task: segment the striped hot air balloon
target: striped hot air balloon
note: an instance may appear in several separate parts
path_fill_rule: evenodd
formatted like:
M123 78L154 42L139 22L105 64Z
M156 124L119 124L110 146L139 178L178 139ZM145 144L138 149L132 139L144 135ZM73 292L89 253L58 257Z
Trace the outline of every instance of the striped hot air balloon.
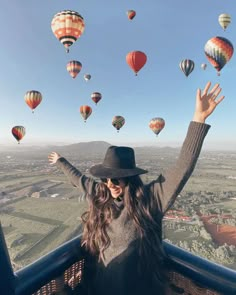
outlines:
M186 59L182 60L179 64L179 66L181 70L185 75L187 77L188 77L190 73L194 70L194 65L195 67L194 61L193 61L189 59Z
M85 81L89 81L91 79L91 75L89 74L85 74L84 77Z
M81 70L82 69L82 65L81 62L74 60L72 60L68 62L66 67L67 69L67 70L71 76L72 78L76 78L76 77Z
M102 94L98 92L93 92L91 95L92 100L95 102L96 105L101 99L102 97Z
M131 51L133 52L129 52L126 56L126 61L127 63L134 72L136 76L137 74L146 63L147 59L147 57L145 53L140 51Z
M116 129L118 133L120 129L125 123L125 118L123 116L117 115L118 116L114 116L112 120L112 124Z
M164 127L165 126L165 122L164 119L158 117L154 117L156 118L151 119L149 123L149 128L157 135L159 134Z
M226 30L226 29L231 22L231 16L229 14L223 13L224 14L220 14L218 18L218 21L221 27L225 30Z
M80 113L84 119L84 122L86 122L87 118L91 115L92 111L92 108L90 106L86 105L82 105L81 107L80 105Z
M128 10L127 12L127 16L129 20L131 20L136 16L136 12L133 10Z
M54 15L54 16L51 23L51 28L55 36L64 46L66 48L66 52L69 52L69 47L83 34L85 26L85 23L83 18L78 12L70 10L63 10Z
M32 109L32 113L34 113L34 109L41 103L42 99L42 95L39 91L33 90L29 90L31 91L27 91L24 97L25 101L30 108Z
M14 126L12 129L12 134L18 142L19 145L20 141L24 136L26 132L25 127L21 126Z
M204 48L205 54L207 58L212 65L217 71L217 74L220 75L220 71L231 58L233 54L234 50L232 43L227 39L223 37L216 36L207 41Z

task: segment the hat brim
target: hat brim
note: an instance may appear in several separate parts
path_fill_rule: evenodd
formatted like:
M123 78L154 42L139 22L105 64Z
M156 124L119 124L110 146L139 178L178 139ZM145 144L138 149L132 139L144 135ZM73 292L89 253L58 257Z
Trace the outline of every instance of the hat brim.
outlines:
M136 167L132 169L117 169L106 167L101 164L99 164L91 167L89 171L92 176L100 178L121 178L133 176L143 174L148 173L148 171L140 168Z

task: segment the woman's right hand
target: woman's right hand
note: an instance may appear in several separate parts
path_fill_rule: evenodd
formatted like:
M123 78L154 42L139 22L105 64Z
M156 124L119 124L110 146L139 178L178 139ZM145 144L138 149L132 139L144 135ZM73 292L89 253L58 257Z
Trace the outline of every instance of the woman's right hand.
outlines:
M50 164L55 164L60 157L61 159L61 155L56 152L53 152L48 155L48 159Z

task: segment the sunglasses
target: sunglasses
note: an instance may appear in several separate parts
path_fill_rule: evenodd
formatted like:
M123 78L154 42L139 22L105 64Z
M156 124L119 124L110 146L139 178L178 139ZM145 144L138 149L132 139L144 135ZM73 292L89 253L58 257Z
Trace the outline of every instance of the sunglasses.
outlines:
M120 185L121 179L115 178L102 178L101 177L101 181L105 183L108 183L108 180L110 179L110 182L114 185Z

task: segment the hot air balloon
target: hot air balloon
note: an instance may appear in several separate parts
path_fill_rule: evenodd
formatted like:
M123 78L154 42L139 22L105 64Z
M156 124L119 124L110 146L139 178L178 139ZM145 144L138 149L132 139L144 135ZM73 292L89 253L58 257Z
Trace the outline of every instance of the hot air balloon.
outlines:
M231 16L228 14L224 14L226 13L219 15L218 20L219 23L221 27L225 30L226 30L226 29L231 22Z
M54 15L54 16L51 23L51 28L54 34L59 41L63 44L66 49L66 52L69 52L69 47L81 36L84 31L85 24L83 18L78 12L70 10L63 10Z
M187 77L188 77L190 73L194 70L194 65L195 67L194 61L193 61L189 59L186 59L182 60L179 64L179 66L182 71L185 75Z
M14 126L12 129L12 134L18 142L19 145L20 141L24 136L26 131L25 132L25 127L21 126Z
M205 70L207 66L207 64L203 63L202 62L201 67L204 71Z
M32 113L34 113L34 109L41 103L42 99L42 95L39 91L33 90L29 91L27 91L24 97L25 101L30 108L32 109Z
M131 20L136 16L136 12L133 10L128 10L127 13L128 19Z
M68 62L66 67L67 69L67 70L71 76L72 78L76 78L76 77L81 70L82 69L82 65L79 61L73 60L72 60Z
M207 41L204 48L205 54L207 58L212 65L217 71L217 74L220 75L220 71L231 58L233 54L234 50L232 43L227 39L223 37L216 36Z
M93 92L91 95L92 100L97 104L101 99L102 98L102 94L98 92Z
M89 74L85 74L84 77L85 81L89 81L91 79L91 75Z
M158 117L154 117L156 118L151 119L149 123L149 126L152 131L157 135L159 134L164 127L165 126L165 122L164 119Z
M84 105L80 107L80 112L83 118L84 118L84 122L86 122L87 118L91 115L92 111L92 108L91 107L87 105Z
M125 118L123 116L117 115L119 116L114 116L112 120L112 124L116 129L118 133L120 129L125 123Z
M147 58L146 54L140 51L131 51L133 52L129 52L126 56L126 61L127 63L134 72L136 76L138 72L143 66L144 66L147 60Z

